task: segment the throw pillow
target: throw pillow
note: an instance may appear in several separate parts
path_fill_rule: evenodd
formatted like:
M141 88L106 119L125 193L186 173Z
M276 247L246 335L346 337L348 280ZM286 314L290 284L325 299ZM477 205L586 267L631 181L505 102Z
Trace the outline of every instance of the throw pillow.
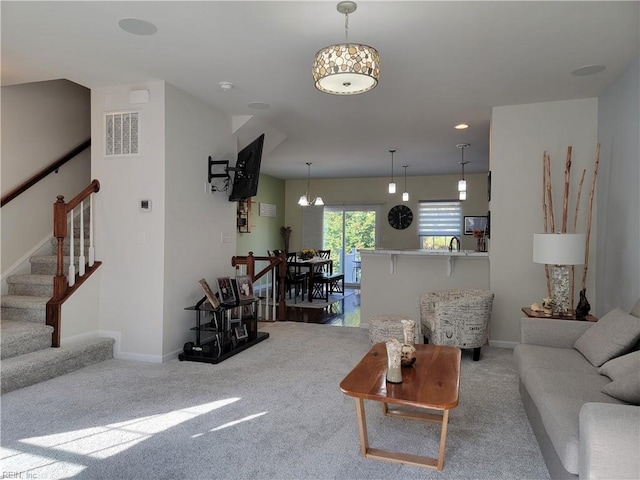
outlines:
M640 317L640 298L632 308L630 312L631 315L638 317Z
M611 359L601 366L598 371L599 373L607 376L613 380L617 380L630 373L635 372L640 377L640 351L635 351L619 357Z
M616 308L604 316L576 340L574 347L584 355L591 364L599 367L609 360L631 350L640 338L640 318L632 316L620 308Z
M617 399L636 405L640 405L640 375L636 371L623 376L620 380L615 380L603 387L602 392Z

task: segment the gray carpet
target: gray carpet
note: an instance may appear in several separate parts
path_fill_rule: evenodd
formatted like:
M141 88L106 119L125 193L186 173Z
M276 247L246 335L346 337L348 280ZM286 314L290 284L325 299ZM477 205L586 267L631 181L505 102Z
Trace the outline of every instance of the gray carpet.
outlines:
M519 399L517 380L509 349L483 348L481 362L472 362L470 352L463 352L460 405L451 412L443 472L361 458L354 399L341 393L338 384L370 347L366 329L285 322L260 325L260 330L269 331L272 337L218 365L173 361L161 365L113 359L2 396L2 471L23 473L20 478L57 479L385 479L548 479L548 473ZM370 446L424 455L436 456L439 432L438 425L382 416L380 403L365 400Z

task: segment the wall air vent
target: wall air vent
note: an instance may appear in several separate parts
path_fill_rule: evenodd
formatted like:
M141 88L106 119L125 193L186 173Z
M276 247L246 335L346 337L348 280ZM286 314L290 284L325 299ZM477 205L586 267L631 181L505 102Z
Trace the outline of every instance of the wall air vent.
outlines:
M139 146L140 112L134 111L118 112L105 114L105 157L139 155Z

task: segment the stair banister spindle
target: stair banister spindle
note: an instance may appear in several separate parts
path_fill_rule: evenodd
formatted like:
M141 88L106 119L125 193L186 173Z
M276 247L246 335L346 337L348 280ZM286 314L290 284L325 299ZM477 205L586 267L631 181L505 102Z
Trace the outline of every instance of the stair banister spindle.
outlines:
M93 194L89 196L89 238L88 261L88 266L91 267L93 266L95 259L95 254L93 242L93 216L94 218L93 209Z
M54 235L57 240L57 262L56 275L54 278L54 298L58 299L62 297L66 291L67 287L67 280L64 271L64 256L63 251L64 247L63 243L64 239L67 235L67 217L66 204L64 200L64 196L59 195L53 206L54 214Z
M84 276L85 272L84 237L84 203L85 202L81 201L80 206L80 215L79 246L79 262L78 268L79 276Z
M73 209L69 212L70 220L70 248L69 263L68 284L71 288L75 283L75 266L74 257L75 259L74 250L74 226Z

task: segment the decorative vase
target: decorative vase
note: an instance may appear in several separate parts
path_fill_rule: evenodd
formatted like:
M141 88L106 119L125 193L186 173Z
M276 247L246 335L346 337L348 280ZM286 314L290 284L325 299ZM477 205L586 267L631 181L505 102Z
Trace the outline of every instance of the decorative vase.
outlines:
M589 314L590 309L590 305L586 297L586 289L580 290L580 299L576 307L575 314L577 320L585 320L587 315Z
M386 343L387 357L387 366L386 381L392 383L401 383L402 381L401 361L402 351L402 345L397 339L392 339Z
M401 366L412 366L416 360L416 352L414 336L415 321L404 319L401 321L403 329L404 342L402 346L401 361Z

